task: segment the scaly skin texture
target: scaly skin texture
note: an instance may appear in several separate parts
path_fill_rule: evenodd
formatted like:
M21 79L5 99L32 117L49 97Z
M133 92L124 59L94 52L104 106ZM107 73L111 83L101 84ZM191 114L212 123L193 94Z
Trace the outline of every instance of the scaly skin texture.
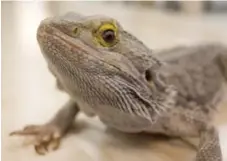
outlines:
M55 143L54 149L59 147L60 140L69 128L78 112L81 111L90 116L97 115L103 123L108 126L124 132L133 133L144 132L165 134L171 136L185 137L186 136L200 136L200 142L196 158L196 161L222 161L222 157L220 147L218 135L217 131L209 120L212 119L213 111L221 98L220 91L226 77L226 49L221 46L214 46L210 45L202 47L183 47L171 50L164 51L155 57L147 47L135 37L123 29L117 21L111 18L103 16L95 16L87 17L74 13L69 13L62 16L50 18L43 20L40 25L37 32L37 37L41 50L51 72L56 78L58 88L63 91L69 94L70 98L69 102L57 113L51 121L44 125L33 125L26 127L22 130L12 132L11 135L23 135L27 134L36 135L37 141L35 146L37 153L44 154L43 150L51 143ZM188 52L190 56L186 56L164 59L165 55L177 53ZM206 58L203 62L197 61L200 54ZM206 50L215 48L220 51Z
M200 136L200 141L196 160L222 160L217 130L212 126L212 121L214 113L217 109L218 105L222 99L224 94L226 85L227 55L227 48L219 44L204 44L206 45L190 46L181 46L174 48L160 51L156 53L159 60L165 61L167 65L158 71L165 79L165 83L174 85L177 88L178 94L176 102L176 108L171 110L167 115L163 115L156 125L158 132L167 134L171 136L178 136L182 137L189 136ZM164 117L168 121L161 121ZM167 128L159 128L162 126Z

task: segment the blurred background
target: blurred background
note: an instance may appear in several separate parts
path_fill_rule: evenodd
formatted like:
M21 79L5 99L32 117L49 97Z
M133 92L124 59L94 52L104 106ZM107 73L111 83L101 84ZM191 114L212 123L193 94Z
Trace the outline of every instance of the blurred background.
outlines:
M121 1L109 2L71 2L53 2L23 1L8 2L1 2L2 6L1 10L2 56L2 160L7 161L18 160L16 161L53 160L59 161L66 160L70 161L76 159L82 161L116 161L127 160L138 161L142 159L144 161L177 161L188 160L195 155L192 149L175 141L166 141L144 137L144 138L113 133L109 134L105 127L100 123L98 119L88 118L83 115L79 116L80 127L87 127L73 135L68 137L63 142L62 146L58 151L51 153L44 157L37 156L31 146L25 147L21 145L23 139L19 138L9 138L8 135L11 131L22 127L27 124L38 124L46 122L64 104L67 99L66 95L56 90L55 85L55 80L48 70L45 62L40 52L36 39L36 30L41 20L49 16L58 15L70 11L78 12L85 15L102 14L116 18L122 25L126 29L143 41L146 45L153 49L160 49L167 48L182 44L195 44L209 42L219 42L227 45L227 2L221 1L152 1L123 2ZM219 128L223 153L226 161L227 161L227 111L225 108L223 112L219 112L216 122ZM226 107L227 102L220 106Z

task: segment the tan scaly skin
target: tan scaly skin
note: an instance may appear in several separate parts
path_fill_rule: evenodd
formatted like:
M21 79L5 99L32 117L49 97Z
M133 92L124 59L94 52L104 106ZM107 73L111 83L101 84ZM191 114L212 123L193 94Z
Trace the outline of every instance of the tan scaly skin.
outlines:
M211 123L212 115L217 103L221 98L220 92L226 77L226 49L221 46L214 46L210 45L202 47L183 47L164 51L155 57L151 50L135 37L123 29L117 21L111 18L103 16L95 16L87 17L74 13L69 13L63 16L48 18L42 21L37 32L37 38L43 55L46 60L51 73L56 77L57 83L57 87L61 90L69 94L71 99L66 104L49 122L43 125L33 125L25 127L24 129L12 132L11 135L34 135L36 138L35 149L40 154L45 154L46 150L50 144L54 143L54 150L59 147L60 141L70 127L79 111L83 112L89 116L97 115L103 123L108 126L127 133L136 133L140 132L159 133L177 137L193 136L200 137L200 142L196 157L196 161L222 161L222 157L217 130ZM170 59L165 55L177 53L188 52L190 56L179 56ZM202 62L197 58L200 54L206 58Z

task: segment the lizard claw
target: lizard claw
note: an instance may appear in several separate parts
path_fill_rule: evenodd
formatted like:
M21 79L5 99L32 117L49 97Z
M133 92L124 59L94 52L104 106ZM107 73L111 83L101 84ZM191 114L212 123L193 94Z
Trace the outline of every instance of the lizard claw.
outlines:
M55 125L50 124L47 124L43 125L32 125L26 126L23 130L19 130L11 132L10 135L11 136L18 135L22 136L29 135L34 136L34 140L32 143L34 146L35 151L40 155L44 155L50 150L56 150L59 148L61 140L62 135L60 129Z

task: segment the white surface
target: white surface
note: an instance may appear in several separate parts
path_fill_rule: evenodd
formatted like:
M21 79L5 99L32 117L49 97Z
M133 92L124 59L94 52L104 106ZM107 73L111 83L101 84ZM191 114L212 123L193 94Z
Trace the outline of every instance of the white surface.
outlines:
M109 5L95 2L78 3L72 2L68 3L58 2L58 4L47 5L47 3L42 3L41 2L3 2L2 5L2 151L2 161L29 161L42 160L47 161L52 160L59 161L66 160L71 161L75 160L84 161L123 161L127 160L138 161L142 159L144 161L176 161L189 160L194 154L187 146L173 145L166 141L145 137L130 136L108 131L97 119L88 118L81 115L78 122L82 129L63 140L61 148L57 151L42 157L36 155L31 146L25 147L21 146L22 139L8 137L9 132L22 127L27 124L38 123L43 123L49 119L67 99L67 96L59 92L55 88L55 83L53 77L48 71L45 62L40 53L36 40L36 30L40 20L49 15L58 8L60 12L71 11L76 11L87 15L92 14L105 14L117 18L122 24L126 28L146 43L149 47L154 48L168 47L180 44L189 44L207 41L219 41L227 44L227 34L226 30L227 26L226 15L222 16L198 17L185 17L181 15L164 14L148 9L135 9L110 3ZM224 158L227 161L227 118L226 109L217 118L222 121L222 126L220 126L220 135Z

